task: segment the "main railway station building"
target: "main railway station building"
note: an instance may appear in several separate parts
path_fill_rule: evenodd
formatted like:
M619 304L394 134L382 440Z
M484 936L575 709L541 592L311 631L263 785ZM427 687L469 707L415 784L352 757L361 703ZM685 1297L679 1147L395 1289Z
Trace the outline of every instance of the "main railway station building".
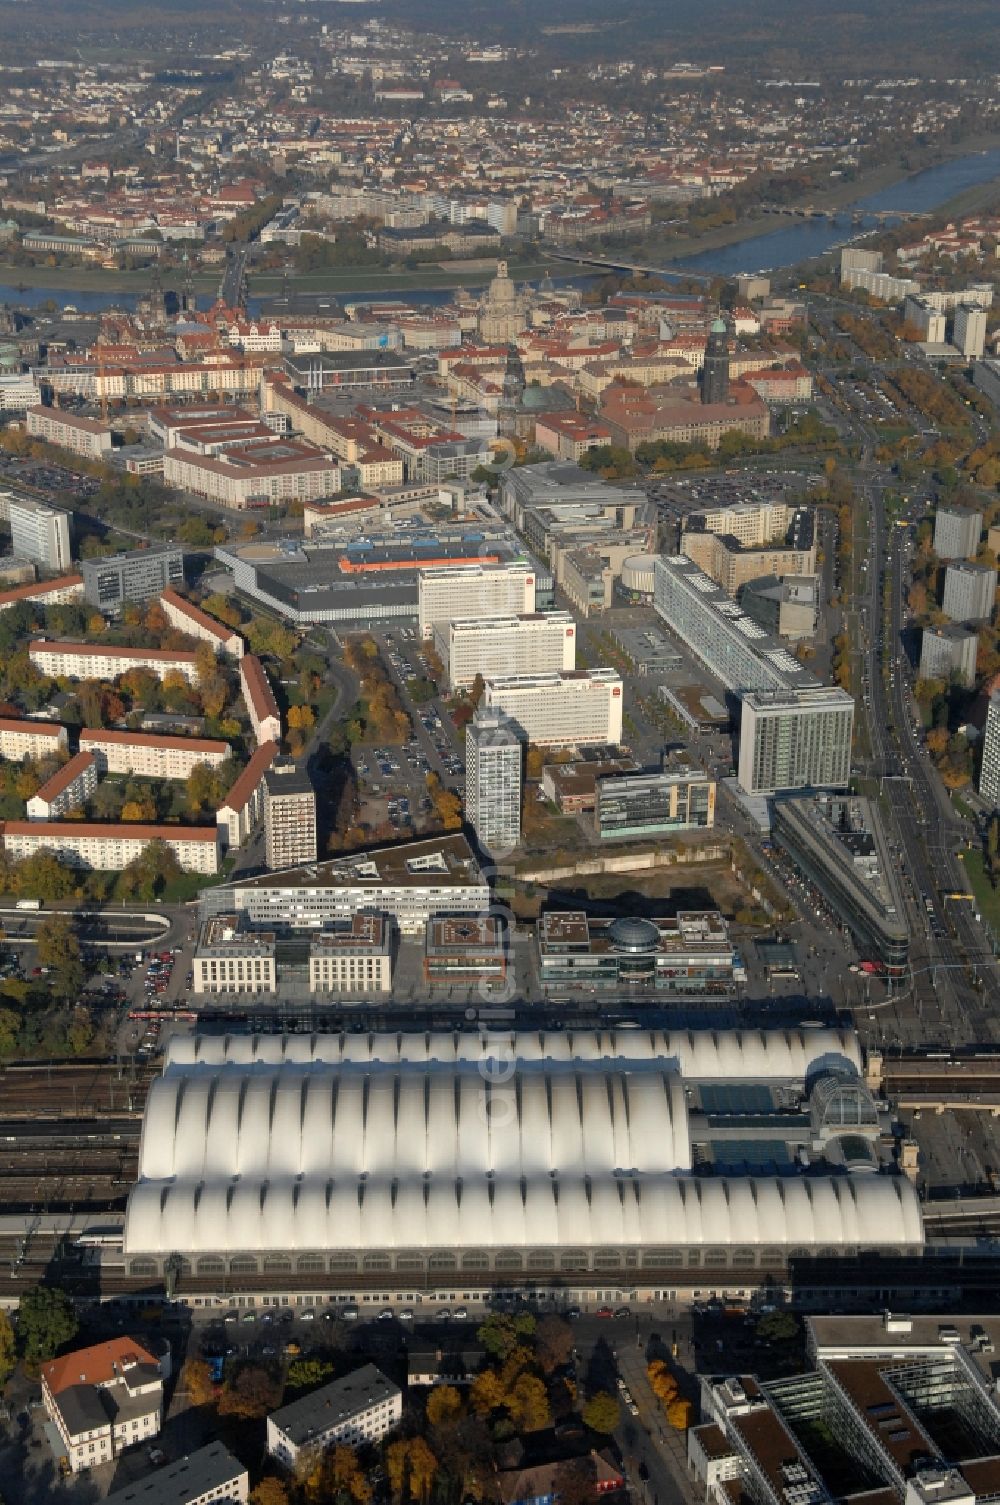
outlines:
M895 1258L921 1253L924 1237L917 1191L892 1163L886 1115L863 1085L857 1037L849 1030L806 1028L766 1031L645 1029L178 1037L146 1102L137 1181L129 1197L124 1230L124 1275L158 1284L173 1270L179 1293L191 1300L345 1300L474 1299L508 1287L571 1300L671 1298L681 1288L760 1283L796 1258L849 1256L873 1249Z

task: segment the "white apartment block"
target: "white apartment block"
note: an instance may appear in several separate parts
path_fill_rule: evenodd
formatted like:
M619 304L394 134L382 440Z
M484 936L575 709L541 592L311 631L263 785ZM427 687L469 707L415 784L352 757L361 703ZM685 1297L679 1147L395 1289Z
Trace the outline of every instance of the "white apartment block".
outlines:
M262 818L264 807L264 776L278 754L277 743L267 742L256 748L246 767L236 780L216 813L217 825L224 850L241 846Z
M919 331L922 343L941 344L946 343L946 320L944 312L922 298L916 297L907 297L903 312L904 323Z
M953 622L987 621L990 617L995 604L997 585L997 571L993 566L972 562L958 562L947 564L942 599L942 612Z
M573 670L576 663L576 629L571 613L560 611L548 614L534 613L526 615L465 620L439 621L434 626L435 648L447 671L451 691L470 687L479 673L485 678Z
M242 694L258 746L268 743L280 743L283 733L282 719L262 665L256 655L246 654L240 660L239 671Z
M323 1450L336 1443L358 1446L378 1442L400 1422L402 1414L401 1390L372 1364L366 1365L282 1408L267 1418L266 1452L289 1469L293 1469L302 1450Z
M742 698L738 769L738 782L747 794L773 794L780 791L810 788L844 788L849 782L855 702L850 695L838 687L820 685L798 689L747 692Z
M67 512L33 499L11 496L8 511L12 537L12 550L14 554L31 560L50 570L69 571L72 563L69 516Z
M97 788L98 772L93 753L80 751L46 781L27 802L27 813L29 820L49 820L57 818L85 803Z
M90 459L101 459L112 451L112 435L110 426L100 421L80 416L70 412L39 405L27 409L27 432L32 436Z
M196 683L198 675L196 657L193 652L172 652L159 650L106 647L62 640L37 639L29 643L29 659L40 672L53 678L112 680L132 669L147 669L161 680L171 672L179 673L191 684Z
M30 373L15 372L0 374L0 411L25 411L30 407L37 405L40 399L40 392L34 376Z
M151 841L159 841L172 850L183 871L214 874L218 871L218 845L216 828L128 824L34 821L7 821L0 824L0 838L5 853L16 861L30 857L42 850L52 850L71 866L102 871L121 871L142 854Z
M24 601L45 607L60 604L70 604L82 601L84 596L84 584L82 574L66 574L50 581L25 583L0 592L0 613Z
M482 703L486 709L503 712L518 723L530 743L541 746L619 745L622 739L623 686L620 675L612 668L599 668L587 671L556 672L548 674L499 677L487 681Z
M505 617L533 613L535 609L535 573L533 567L522 561L493 565L455 566L424 570L419 573L418 600L418 617L420 634L425 639L432 638L435 624L442 621Z
M66 727L26 720L0 719L0 759L11 762L20 762L30 758L35 761L65 752L68 745L68 735Z
M230 744L222 741L89 728L80 733L80 750L94 754L98 768L103 772L124 773L146 778L167 780L187 778L195 767L202 763L217 768L231 756Z
M201 455L185 449L167 450L164 455L164 482L236 510L295 501L303 502L336 495L341 489L341 469L335 461L319 453L308 455L294 453L291 443L271 446L268 458L253 458L245 451L234 449L223 455ZM290 451L286 458L279 458L278 450Z
M170 586L160 594L159 602L169 622L180 631L201 641L208 641L216 652L237 661L242 658L246 646L240 633L213 618L199 607L182 596Z

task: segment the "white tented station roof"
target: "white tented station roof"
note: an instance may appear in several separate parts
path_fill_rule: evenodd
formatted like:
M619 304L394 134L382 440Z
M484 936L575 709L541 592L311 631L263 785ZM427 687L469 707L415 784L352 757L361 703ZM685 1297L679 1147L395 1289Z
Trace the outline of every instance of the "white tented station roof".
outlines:
M923 1244L921 1212L914 1188L900 1177L829 1175L723 1178L693 1176L684 1077L798 1079L857 1060L857 1041L848 1031L807 1030L770 1032L535 1032L501 1036L451 1033L178 1039L146 1102L138 1180L128 1202L125 1253L513 1249L728 1245L835 1251L847 1247L913 1247Z
M170 1040L165 1069L198 1065L253 1064L380 1062L387 1064L472 1061L633 1062L656 1061L676 1071L688 1081L801 1081L818 1072L848 1067L860 1073L862 1064L859 1042L854 1031L822 1027L765 1030L710 1029L669 1031L642 1029L459 1032L453 1031L358 1033L276 1036L269 1035L183 1036Z

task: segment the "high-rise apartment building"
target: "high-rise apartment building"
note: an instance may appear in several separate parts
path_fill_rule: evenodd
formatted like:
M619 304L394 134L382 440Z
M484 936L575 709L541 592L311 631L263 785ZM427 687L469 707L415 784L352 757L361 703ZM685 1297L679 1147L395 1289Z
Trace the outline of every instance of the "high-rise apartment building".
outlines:
M619 745L622 739L622 712L623 686L619 673L610 667L590 670L501 677L487 680L483 702L488 709L503 711L517 721L529 743L541 746Z
M947 617L956 622L986 621L991 616L995 602L997 582L997 571L993 566L971 562L959 562L948 565L946 570L942 604L942 610Z
M994 809L1000 807L1000 691L994 691L990 697L984 734L979 784L979 794Z
M451 691L471 687L479 673L484 679L500 675L523 674L574 669L576 660L576 625L571 613L559 611L546 614L536 613L507 617L438 622L435 626L434 639L437 652L447 671Z
M265 865L272 870L293 867L317 861L316 799L314 790L306 772L290 759L277 759L264 775Z
M960 304L955 311L953 341L955 346L963 356L974 359L982 358L984 354L987 328L987 311L977 304Z
M33 499L11 496L9 503L9 517L12 539L12 550L15 555L31 560L50 570L67 571L72 563L69 513Z
M421 636L426 639L432 638L435 624L439 622L499 617L532 613L535 609L535 570L524 560L494 565L457 566L420 570L418 591L418 617Z
M983 514L975 509L960 507L941 507L936 512L934 523L933 548L938 558L946 561L970 559L977 550L982 532Z
M809 688L768 692L755 691L743 695L737 780L745 793L769 795L784 790L846 787L849 781L854 712L854 698L838 687L817 685Z
M978 636L975 630L956 623L948 623L938 627L927 627L922 630L921 649L918 677L924 679L942 679L946 681L955 676L965 685L970 686L974 683L978 645Z
M466 729L466 762L465 807L467 819L474 829L481 847L487 852L499 854L519 845L521 829L522 767L525 737L517 724L503 712L480 709Z
M183 551L170 545L161 545L109 557L82 561L80 566L84 579L84 592L87 602L101 610L110 613L118 612L126 602L142 603L156 599L168 587L183 584Z

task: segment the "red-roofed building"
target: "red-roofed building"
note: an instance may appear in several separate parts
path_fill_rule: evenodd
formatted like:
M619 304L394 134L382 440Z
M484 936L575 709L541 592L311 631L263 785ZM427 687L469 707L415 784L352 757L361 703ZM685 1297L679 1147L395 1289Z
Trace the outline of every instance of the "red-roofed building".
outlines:
M171 586L161 592L160 603L169 622L179 630L202 641L208 641L218 653L222 653L237 661L243 656L245 645L242 637L237 631L221 623L175 591Z
M241 846L262 817L264 808L264 776L278 754L277 742L269 741L263 743L256 749L246 767L234 783L225 799L216 811L216 820L223 848Z
M258 745L270 742L280 743L283 732L282 720L272 691L260 660L255 655L245 654L240 662L240 679L243 696Z
M0 612L23 601L27 601L44 606L68 604L82 600L84 593L84 584L82 575L74 573L64 575L42 582L27 583L0 593Z
M47 1412L62 1441L69 1469L74 1473L111 1460L128 1448L158 1435L162 1424L163 1376L159 1362L146 1348L131 1338L116 1338L45 1363L41 1371L42 1397Z
M97 787L97 768L95 758L91 752L81 751L53 774L27 802L27 813L30 820L49 820L60 817L70 810L84 804Z

